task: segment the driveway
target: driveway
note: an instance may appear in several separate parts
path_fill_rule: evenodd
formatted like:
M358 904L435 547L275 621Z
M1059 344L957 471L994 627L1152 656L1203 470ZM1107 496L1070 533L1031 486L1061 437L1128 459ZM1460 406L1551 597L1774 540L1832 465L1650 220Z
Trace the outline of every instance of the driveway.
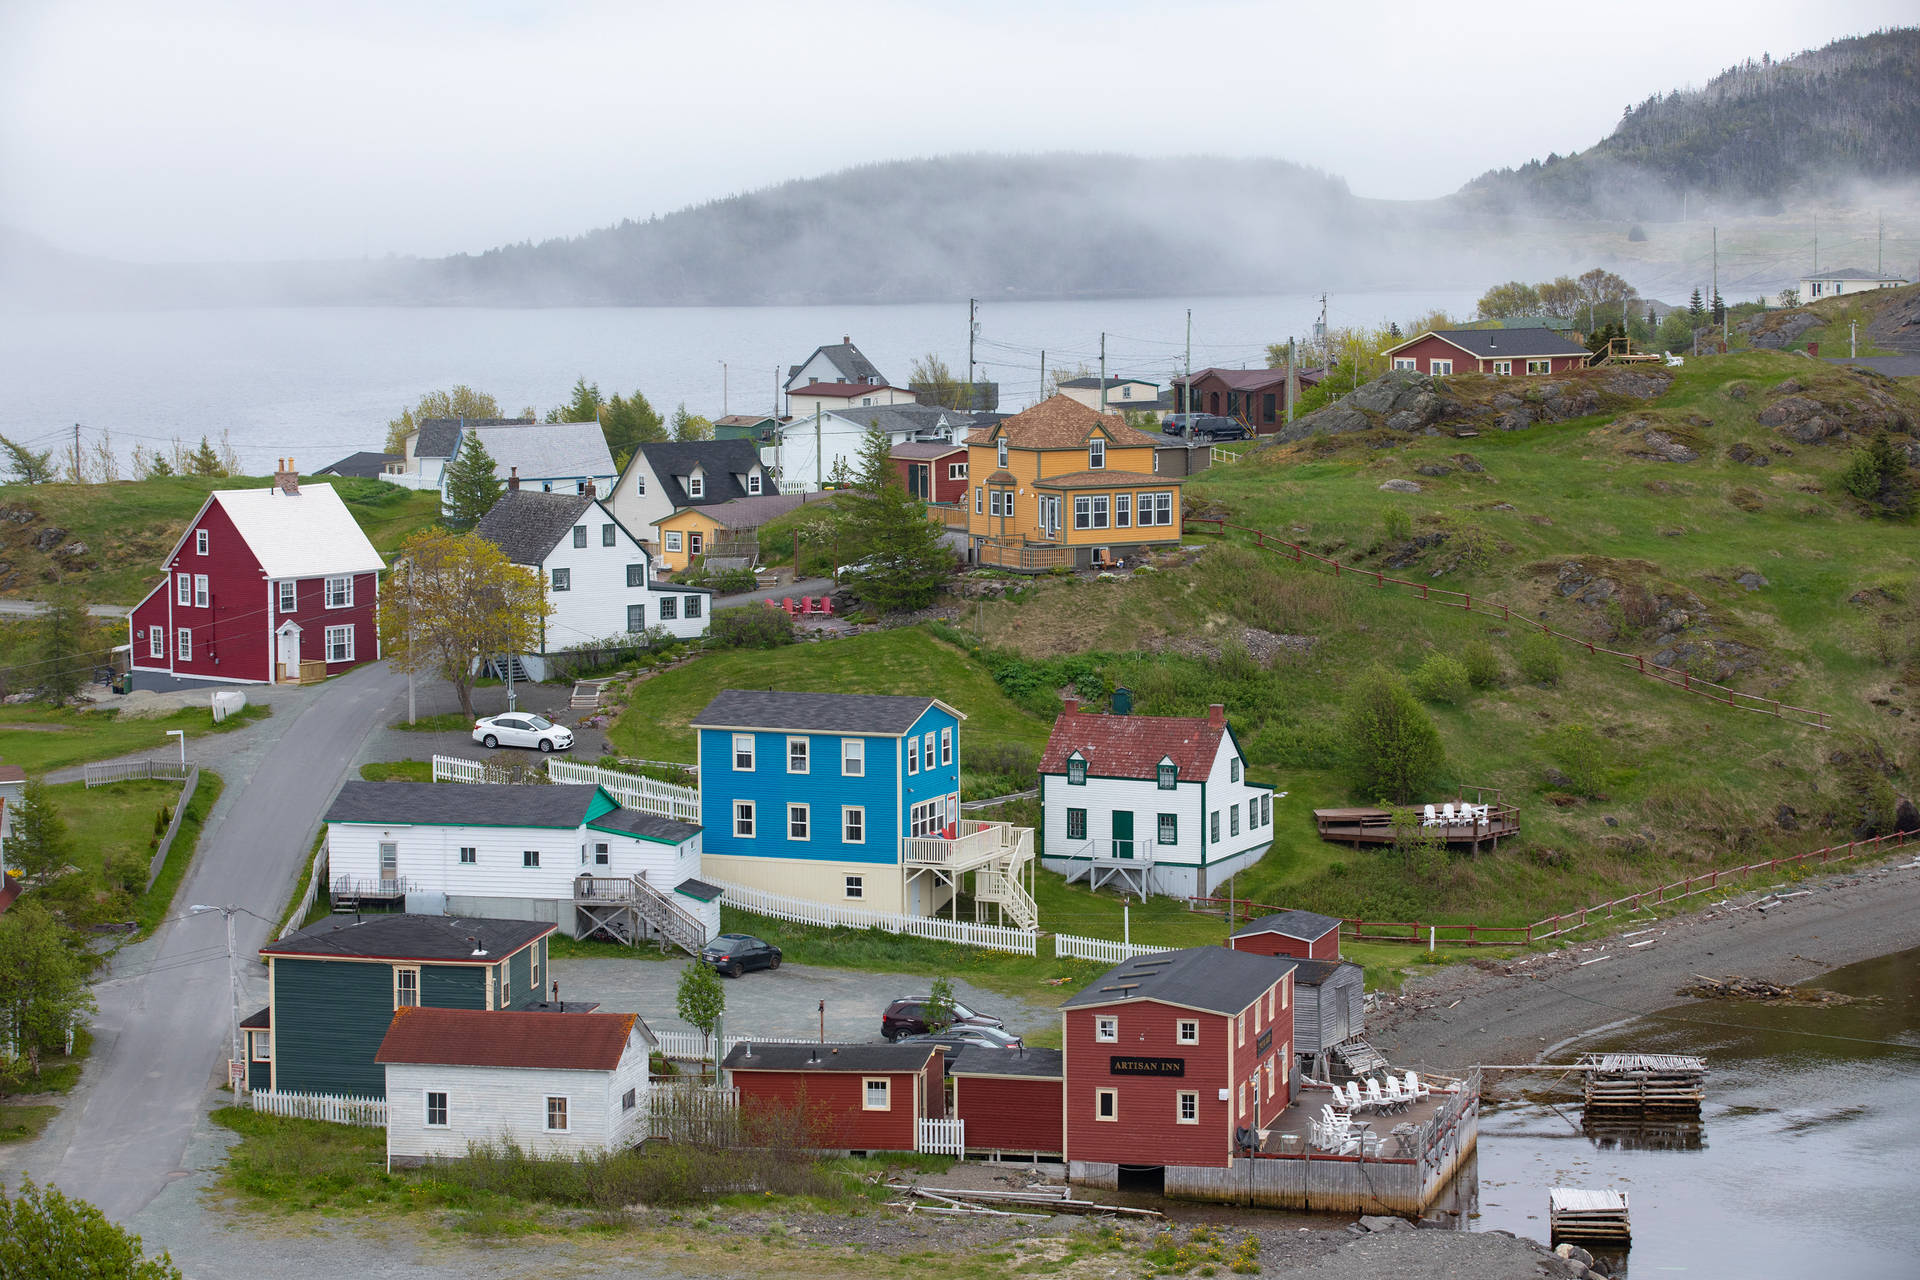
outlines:
M249 969L304 867L319 821L365 736L404 707L405 681L382 664L360 668L276 709L277 715L246 731L248 741L219 764L228 786L212 812L195 861L175 902L184 914L163 923L150 940L120 952L97 990L94 1052L72 1099L41 1140L6 1162L94 1203L110 1218L128 1222L171 1181L187 1174L182 1165L189 1138L202 1120L208 1087L220 1080L229 1036L229 994L221 915L185 916L188 903L232 904L245 910L234 918L235 950Z
M914 975L894 976L784 963L779 970L750 972L737 979L722 979L726 1000L726 1034L800 1038L818 1036L820 1029L819 1001L825 1000L826 1035L829 1040L859 1043L879 1040L882 1013L893 998L925 994L930 980ZM675 1013L675 995L680 975L690 958L644 959L553 959L549 968L565 1000L599 1001L606 1012L639 1012L655 1030L691 1030ZM955 997L972 1008L1002 1017L1009 1030L1024 1035L1059 1027L1059 1011L1044 999L1025 1001L955 981Z

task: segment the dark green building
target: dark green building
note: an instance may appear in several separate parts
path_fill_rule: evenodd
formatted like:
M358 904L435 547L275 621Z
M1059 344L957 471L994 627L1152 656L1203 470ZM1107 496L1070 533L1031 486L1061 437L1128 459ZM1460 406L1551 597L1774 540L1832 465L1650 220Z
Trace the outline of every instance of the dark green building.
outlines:
M559 1009L545 1000L548 941L556 926L532 921L398 914L356 918L337 915L264 947L260 953L269 970L269 1005L245 1020L250 1089L384 1098L386 1073L374 1058L398 1007L411 1006L481 1010Z

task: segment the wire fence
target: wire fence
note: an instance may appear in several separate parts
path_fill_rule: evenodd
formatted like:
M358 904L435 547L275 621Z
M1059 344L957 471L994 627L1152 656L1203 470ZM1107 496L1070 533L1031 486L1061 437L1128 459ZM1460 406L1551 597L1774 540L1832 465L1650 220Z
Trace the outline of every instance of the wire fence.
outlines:
M1254 545L1341 579L1353 579L1377 589L1402 589L1417 600L1496 618L1534 630L1579 647L1591 655L1604 657L1639 674L1728 707L1771 716L1824 730L1830 728L1830 713L1783 703L1778 700L1744 692L1702 678L1680 668L1662 664L1644 655L1614 650L1534 621L1503 603L1483 597L1393 577L1380 570L1356 568L1259 529L1231 523L1224 518L1183 515L1183 534L1189 525L1211 526L1222 538L1230 531L1253 536Z

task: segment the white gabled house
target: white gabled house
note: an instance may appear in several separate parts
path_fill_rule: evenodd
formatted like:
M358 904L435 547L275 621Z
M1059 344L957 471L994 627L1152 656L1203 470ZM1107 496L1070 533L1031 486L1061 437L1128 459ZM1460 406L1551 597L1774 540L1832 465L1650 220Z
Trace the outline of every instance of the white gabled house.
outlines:
M546 679L549 656L569 649L643 633L656 626L681 639L705 635L710 624L711 590L662 582L654 577L654 557L597 496L593 484L580 494L544 493L510 483L508 489L475 527L476 533L494 543L513 562L540 574L554 612L545 620L539 652L521 657L533 679Z
M386 1070L388 1169L467 1156L471 1144L513 1145L540 1159L590 1156L637 1146L647 1137L649 1059L659 1041L639 1015L629 1013L489 1011L414 1006L398 1008L374 1060Z
M391 905L415 913L529 920L554 924L565 934L659 939L694 951L719 932L719 891L701 880L702 828L621 806L599 786L577 785L415 783L349 780L324 816L332 904Z
M1220 704L1211 705L1205 717L1159 717L1082 713L1076 700L1068 699L1052 730L1039 767L1044 839L1043 866L1096 888L1110 884L1125 893L1206 897L1229 877L1257 862L1271 843L1272 791L1247 779L1245 761Z
M623 524L630 529L647 530L677 512L716 505L745 497L756 497L777 492L752 440L732 438L681 442L653 442L639 445L607 496L607 504Z

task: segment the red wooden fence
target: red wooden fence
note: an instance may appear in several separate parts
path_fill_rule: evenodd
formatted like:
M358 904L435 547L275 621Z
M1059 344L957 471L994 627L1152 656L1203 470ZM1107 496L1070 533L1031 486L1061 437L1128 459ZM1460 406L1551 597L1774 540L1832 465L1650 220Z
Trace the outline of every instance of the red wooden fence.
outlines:
M1473 595L1391 577L1378 570L1355 568L1258 529L1232 524L1223 518L1183 515L1183 534L1189 525L1212 525L1223 537L1229 530L1252 535L1257 547L1287 556L1296 562L1330 570L1335 578L1355 578L1378 589L1407 588L1419 600L1462 609L1522 625L1576 645L1592 655L1605 656L1648 677L1733 708L1764 714L1827 730L1830 713L1785 704L1773 699L1749 694L1698 677L1678 668L1660 664L1643 655L1612 650L1512 613L1507 605Z
M1430 940L1452 946L1517 946L1552 938L1584 928L1594 917L1612 918L1618 910L1628 912L1717 890L1724 884L1758 872L1774 873L1816 861L1822 866L1901 846L1920 838L1920 832L1899 832L1735 867L1712 870L1620 898L1551 916L1526 926L1368 921L1348 918L1341 922L1341 937L1348 940L1426 945ZM1230 908L1233 920L1244 922L1285 908L1233 899ZM1192 906L1229 910L1228 898L1192 898Z

